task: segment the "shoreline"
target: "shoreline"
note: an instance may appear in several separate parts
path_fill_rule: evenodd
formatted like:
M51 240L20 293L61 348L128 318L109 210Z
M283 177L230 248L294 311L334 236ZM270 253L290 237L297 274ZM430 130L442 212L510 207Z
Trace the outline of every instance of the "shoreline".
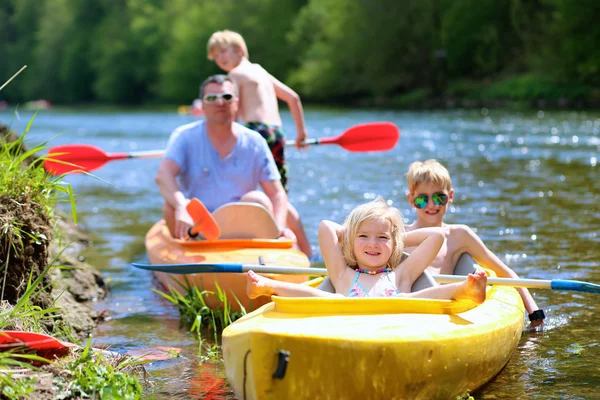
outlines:
M52 193L60 188L43 172L35 154L24 158L28 151L20 136L0 124L0 151L2 166L12 165L5 176L13 180L13 186L27 188L15 191L3 190L0 194L0 222L6 232L0 239L0 250L2 273L2 300L0 304L0 329L6 331L24 331L49 335L67 344L68 350L50 348L37 351L9 344L0 349L5 359L0 366L0 384L10 386L9 392L27 394L38 399L52 399L58 395L76 399L80 391L102 391L104 387L119 387L118 392L124 394L140 393L142 389L139 379L140 369L119 354L90 351L90 339L99 323L109 317L105 310L94 310L95 301L105 298L109 289L107 282L95 267L85 262L81 253L93 244L87 233L66 214L58 210L55 203L39 193Z

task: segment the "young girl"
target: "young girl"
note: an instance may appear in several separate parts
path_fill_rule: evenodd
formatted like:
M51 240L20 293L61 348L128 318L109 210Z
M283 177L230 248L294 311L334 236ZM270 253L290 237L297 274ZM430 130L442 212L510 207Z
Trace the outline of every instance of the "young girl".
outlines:
M250 298L274 295L290 297L381 297L400 296L410 298L451 299L470 299L479 304L485 300L486 275L482 270L469 275L467 280L457 283L433 287L410 293L413 283L431 263L439 251L444 241L442 230L438 228L421 229L405 234L402 215L398 209L387 205L383 199L379 198L371 202L357 207L348 216L342 226L330 221L322 221L319 228L319 243L328 273L336 292L333 294L303 285L272 280L249 271L247 279L247 293ZM409 246L417 246L409 257L401 263L404 245Z

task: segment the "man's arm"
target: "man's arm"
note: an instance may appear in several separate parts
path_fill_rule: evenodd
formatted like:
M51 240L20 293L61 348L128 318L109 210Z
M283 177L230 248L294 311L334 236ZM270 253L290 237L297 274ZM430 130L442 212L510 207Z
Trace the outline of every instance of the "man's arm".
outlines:
M287 103L295 123L296 129L296 148L300 149L307 146L301 143L305 141L307 137L302 104L298 94L290 88L275 78L271 74L269 76L274 86L277 98Z
M175 230L173 233L176 238L183 238L187 233L188 229L192 226L192 222L185 208L188 202L177 184L176 177L180 171L178 164L172 160L166 158L161 161L155 180L164 199L166 204L175 210Z
M273 206L273 216L276 223L279 228L282 229L286 227L288 203L287 195L280 181L276 180L277 181L264 181L260 182L261 187L266 196L269 198Z

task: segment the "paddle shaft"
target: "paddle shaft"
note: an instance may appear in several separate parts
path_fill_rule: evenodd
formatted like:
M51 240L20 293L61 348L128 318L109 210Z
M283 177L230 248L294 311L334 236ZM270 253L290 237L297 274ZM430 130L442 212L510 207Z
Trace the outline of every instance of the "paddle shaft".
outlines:
M135 267L148 270L176 274L211 273L242 273L251 270L258 273L265 274L276 274L316 276L317 275L326 276L328 271L324 268L310 268L256 265L250 264L223 263L207 264L155 264L133 263ZM591 283L571 280L550 280L528 279L494 278L488 278L487 283L491 285L545 289L581 292L600 294L600 285ZM447 283L464 281L468 276L454 275L432 275L433 279L441 283Z
M506 286L519 287L532 288L547 289L551 289L552 280L525 279L497 278L488 278L487 280L488 284ZM447 283L460 282L465 280L467 276L451 275L431 275L435 280L440 283Z
M221 264L188 264L190 265L182 264L180 265L190 269L195 265L202 268L196 272L200 273L204 272L213 273L223 272L224 273L242 273L251 270L257 273L266 274L307 275L315 275L324 276L328 275L327 269L323 268L310 268L296 267L274 266L247 264L238 264L234 263L228 264ZM551 281L547 280L523 279L493 278L488 278L488 284L494 284L520 287L543 288L551 288ZM133 265L139 268L155 270L159 270L166 272L171 269L175 269L179 264L146 264L134 263ZM431 275L435 280L441 283L447 283L464 281L467 277L458 275ZM150 267L145 268L142 265Z
M160 158L164 156L166 150L152 150L148 151L141 151L125 153L126 152L111 153L107 153L107 157L111 160L129 159L138 158L143 159ZM316 145L321 144L321 139L310 139L306 141L305 140L304 144L311 145ZM286 141L286 146L295 146L295 141L291 140Z
M110 153L106 153L107 159L112 160L129 159L138 158L143 159L160 158L164 156L166 150L149 150L151 151L124 152ZM304 144L309 145L330 144L327 140L325 140L329 138L325 138L321 139L309 139L304 142ZM286 141L286 146L295 146L295 141L293 140ZM75 162L77 157L75 156L71 156L72 162Z

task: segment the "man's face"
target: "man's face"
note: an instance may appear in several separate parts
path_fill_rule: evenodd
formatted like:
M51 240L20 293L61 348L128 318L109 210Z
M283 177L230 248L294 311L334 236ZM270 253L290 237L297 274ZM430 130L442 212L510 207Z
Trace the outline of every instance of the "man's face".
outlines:
M214 83L209 83L204 90L204 95L202 99L202 105L207 122L212 123L232 123L238 111L238 98L235 92L234 86L231 82L227 81L222 84Z
M429 225L438 225L442 223L449 204L453 201L454 190L452 189L449 191L442 186L431 182L424 182L417 185L413 193L408 193L408 199L411 207L415 208L419 220Z

